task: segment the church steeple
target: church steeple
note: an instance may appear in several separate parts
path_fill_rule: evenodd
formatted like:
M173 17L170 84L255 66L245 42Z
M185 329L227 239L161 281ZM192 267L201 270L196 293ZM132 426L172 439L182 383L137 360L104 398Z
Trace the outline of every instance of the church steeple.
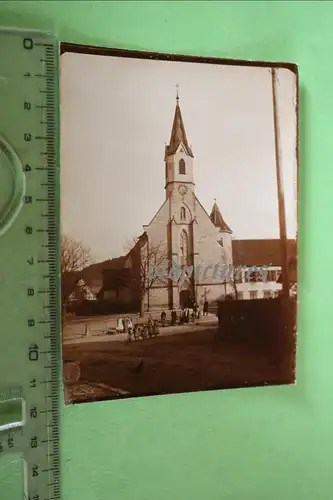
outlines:
M216 200L214 200L214 202L210 216L210 218L215 226L219 228L221 231L225 232L232 233L232 231L226 223L223 218L219 208L216 202Z
M177 88L176 106L173 123L169 145L166 148L166 156L175 154L180 144L182 143L185 149L185 153L189 156L193 158L194 156L190 147L187 140L184 124L179 103L179 99L178 86Z
M189 194L194 192L193 160L194 156L187 139L179 102L178 86L177 85L176 105L171 134L169 144L165 146L165 181L166 197L173 195L183 197L187 193Z

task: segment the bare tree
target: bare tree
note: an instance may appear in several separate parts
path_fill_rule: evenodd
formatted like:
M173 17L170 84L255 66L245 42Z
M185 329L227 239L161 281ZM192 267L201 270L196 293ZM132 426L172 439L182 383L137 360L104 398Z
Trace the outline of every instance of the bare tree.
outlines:
M208 297L210 292L209 288L204 287L203 291L201 295L201 298L205 303L206 299L208 302Z
M238 299L237 280L238 280L239 274L239 270L237 269L232 265L232 270L230 278L230 282L232 286L233 290L234 297L237 301Z
M168 254L163 241L155 244L150 244L146 235L141 236L143 237L135 238L127 245L133 255L134 272L136 273L136 279L138 283L138 289L140 297L140 316L144 316L144 306L145 298L147 295L148 301L148 311L149 309L149 297L150 291L158 282L166 284L169 269L168 262Z
M61 273L64 274L65 273L79 271L93 262L92 252L89 248L85 246L83 242L74 239L64 234L61 238Z
M61 246L60 244L61 252L61 275L63 319L65 315L69 297L71 294L76 281L76 276L79 271L93 263L92 251L82 243L84 242L78 241L71 237L64 234L61 238Z
M237 282L238 281L240 269L235 267L230 261L229 255L225 249L222 249L222 256L221 254L222 265L226 273L224 283L224 292L225 298L233 296L237 301L238 297ZM234 293L231 294L227 293L227 286L229 282Z

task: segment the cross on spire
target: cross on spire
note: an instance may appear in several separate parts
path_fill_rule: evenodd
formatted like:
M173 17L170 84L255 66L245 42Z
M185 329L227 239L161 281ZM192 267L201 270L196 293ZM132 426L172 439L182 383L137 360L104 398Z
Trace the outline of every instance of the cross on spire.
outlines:
M177 90L176 98L177 102L178 105L179 102L179 89L180 85L178 84L175 85L175 86Z

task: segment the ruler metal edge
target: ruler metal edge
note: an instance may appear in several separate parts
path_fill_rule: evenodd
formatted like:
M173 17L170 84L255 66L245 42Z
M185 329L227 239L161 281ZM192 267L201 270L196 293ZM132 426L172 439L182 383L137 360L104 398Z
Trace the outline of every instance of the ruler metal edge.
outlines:
M45 61L44 89L40 91L44 93L43 104L46 116L45 123L45 164L47 183L48 228L45 233L48 274L49 317L48 324L48 336L43 337L49 348L49 366L44 366L45 375L48 371L48 381L49 393L44 389L44 408L36 409L33 403L33 396L28 384L17 385L16 387L7 386L1 382L0 393L0 402L22 398L23 421L0 427L0 456L13 452L23 453L24 463L24 500L59 500L61 496L60 489L60 412L62 383L61 378L61 321L60 286L59 209L60 205L59 186L60 181L59 162L59 57L59 43L54 34L46 31L5 27L0 27L0 41L3 35L10 34L22 37L22 41L28 39L33 40L35 45L43 46ZM36 420L40 428L44 427L43 432L44 438L42 450L44 469L35 458L35 452L39 444L36 435ZM46 386L46 380L34 381L40 388ZM30 427L34 431L30 434Z

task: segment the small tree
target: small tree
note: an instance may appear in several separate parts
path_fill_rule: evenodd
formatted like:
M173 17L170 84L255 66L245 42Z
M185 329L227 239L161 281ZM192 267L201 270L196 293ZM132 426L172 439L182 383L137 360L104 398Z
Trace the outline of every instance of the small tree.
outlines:
M233 289L234 296L237 301L238 299L237 280L238 279L239 271L240 270L236 269L235 268L232 264L232 270L230 274L230 282Z
M151 289L159 282L163 283L167 279L168 263L168 254L163 241L155 244L150 244L145 234L143 237L135 238L128 245L131 252L136 254L135 262L136 270L136 278L139 282L140 308L140 316L143 317L144 313L144 303L146 295L148 296L148 311L149 309L149 294Z
M208 301L208 296L210 292L211 291L207 288L204 288L202 293L201 296L201 297L204 302L207 301Z
M224 266L224 270L225 270L223 283L224 285L224 292L225 300L228 296L230 300L230 298L231 294L237 301L238 297L237 282L239 278L239 274L242 270L239 268L235 268L233 264L225 264ZM228 284L230 284L233 291L233 293L227 293L228 288Z
M235 268L235 267L231 262L230 264L230 259L228 253L225 248L223 248L221 258L222 265L224 269L225 275L224 285L225 291L225 300L231 294L227 294L227 286L229 282L233 290L233 294L236 300L238 299L237 280L239 276L239 268Z
M93 257L90 249L84 245L84 243L64 234L61 238L61 275L62 297L63 319L64 319L66 312L69 297L73 290L73 274L78 272L89 265L93 263Z

